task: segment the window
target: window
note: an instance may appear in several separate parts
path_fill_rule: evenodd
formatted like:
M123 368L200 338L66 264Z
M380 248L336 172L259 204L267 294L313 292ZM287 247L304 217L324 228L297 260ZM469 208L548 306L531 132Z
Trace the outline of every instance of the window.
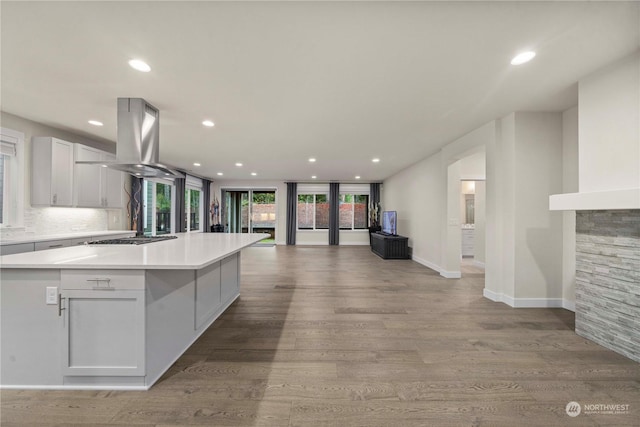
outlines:
M23 218L23 208L24 190L23 186L24 154L24 134L5 128L0 128L0 226L12 226L21 225Z
M143 183L144 201L143 226L145 235L159 235L172 233L174 229L174 221L173 217L174 201L172 196L174 186L168 182L158 182L145 179Z
M194 188L185 188L185 230L190 231L201 231L201 219L202 191Z
M329 202L327 194L298 194L298 201L297 211L298 221L298 229L306 230L329 229Z
M341 230L345 230L368 229L368 195L346 194L340 194L339 199L339 227Z

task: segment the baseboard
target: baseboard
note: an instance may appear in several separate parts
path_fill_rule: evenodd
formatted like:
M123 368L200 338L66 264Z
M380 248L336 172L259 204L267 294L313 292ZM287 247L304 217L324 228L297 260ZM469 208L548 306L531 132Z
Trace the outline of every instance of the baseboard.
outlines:
M411 259L416 262L422 265L439 273L440 273L441 269L438 265L435 264L425 260L419 257L413 256L412 255Z
M483 290L483 296L488 299L495 302L501 302L502 300L501 295L503 294L499 294L489 289L485 288Z
M488 299L495 302L502 302L514 308L564 308L575 312L575 303L561 298L515 298L501 293L497 293L486 288L483 291L483 296Z
M462 275L460 271L451 271L441 270L440 273L441 276L445 278L452 279L458 279L462 277Z
M327 246L329 245L328 242L296 242L296 246Z
M575 301L571 301L566 299L561 300L563 301L562 307L570 311L575 312Z
M477 267L484 269L485 269L485 263L480 261L474 260L472 264Z
M132 391L145 391L149 390L150 386L110 386L106 387L103 385L34 385L0 385L0 389L5 390L99 390Z

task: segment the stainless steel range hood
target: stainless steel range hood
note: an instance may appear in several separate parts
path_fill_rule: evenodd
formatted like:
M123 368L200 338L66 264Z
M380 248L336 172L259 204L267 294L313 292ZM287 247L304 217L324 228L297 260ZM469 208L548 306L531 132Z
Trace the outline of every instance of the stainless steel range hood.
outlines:
M132 174L138 177L161 177L165 178L178 177L184 177L184 175L168 166L159 162L159 110L141 98L117 98L117 131L116 162L98 162L80 161L79 164L98 164Z

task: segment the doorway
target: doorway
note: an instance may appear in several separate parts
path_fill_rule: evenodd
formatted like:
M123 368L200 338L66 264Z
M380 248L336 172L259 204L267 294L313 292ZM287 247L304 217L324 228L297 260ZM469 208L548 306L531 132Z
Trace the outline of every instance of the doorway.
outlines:
M223 223L225 226L225 232L234 233L265 233L270 235L258 243L258 245L267 246L273 246L275 243L276 221L276 190L249 189L237 190L230 189L228 190L222 190L222 201Z

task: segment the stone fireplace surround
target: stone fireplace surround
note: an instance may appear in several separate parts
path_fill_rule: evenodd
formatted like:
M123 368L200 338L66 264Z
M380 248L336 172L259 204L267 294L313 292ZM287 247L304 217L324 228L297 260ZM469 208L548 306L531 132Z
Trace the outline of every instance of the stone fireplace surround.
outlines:
M640 363L640 208L631 210L582 210L576 212L576 333L599 344Z

